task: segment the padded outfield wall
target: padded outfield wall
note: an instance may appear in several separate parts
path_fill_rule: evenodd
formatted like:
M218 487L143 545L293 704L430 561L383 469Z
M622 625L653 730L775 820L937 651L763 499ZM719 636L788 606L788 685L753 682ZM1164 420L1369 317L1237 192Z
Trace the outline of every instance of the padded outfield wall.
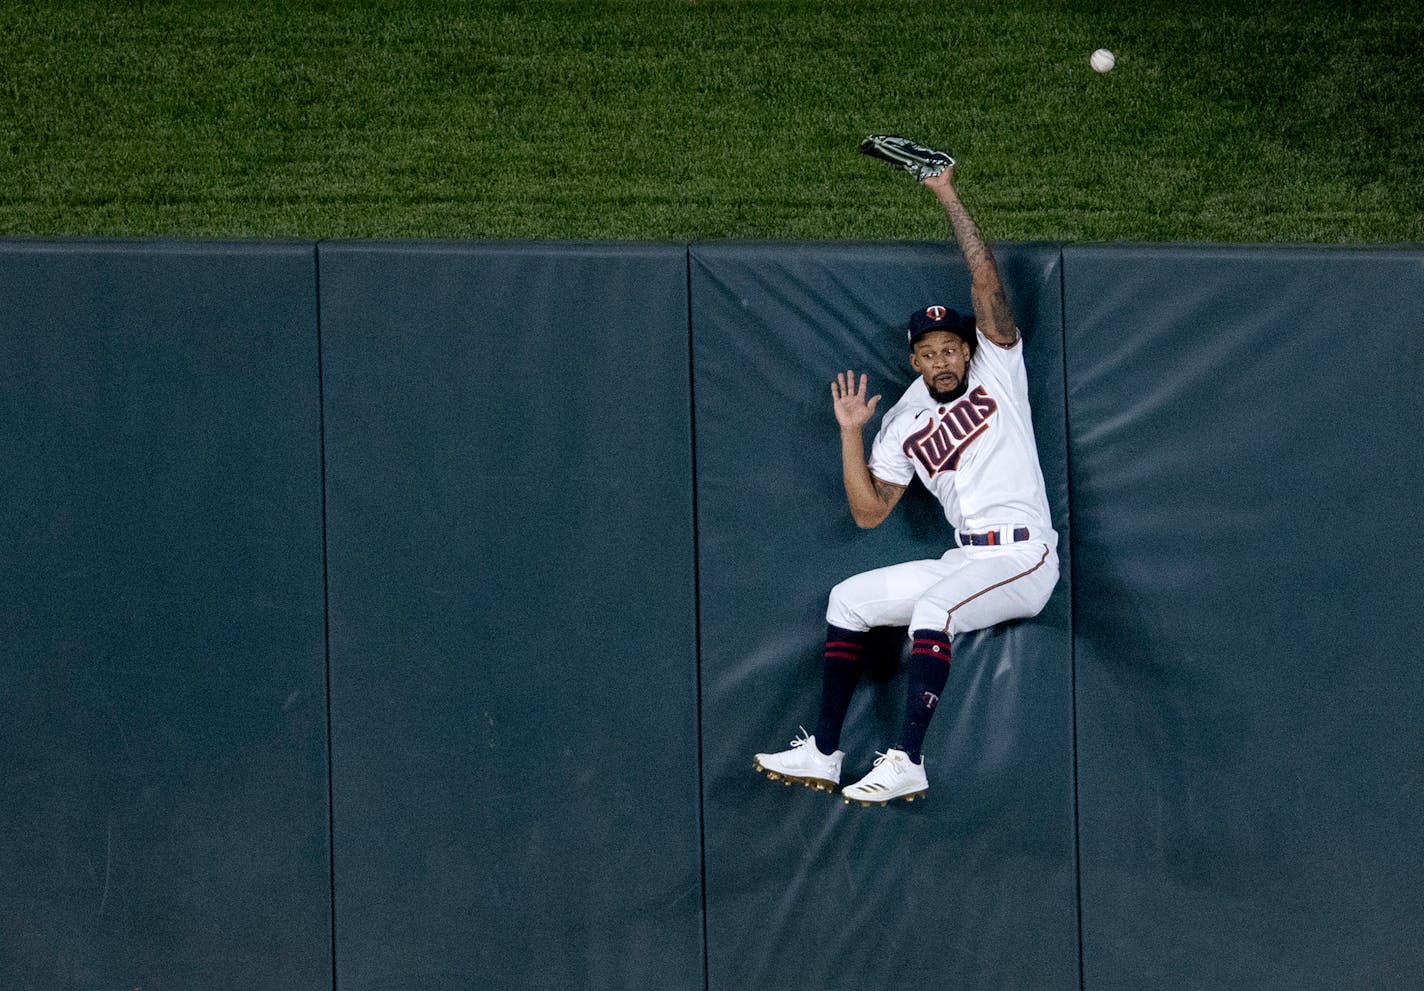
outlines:
M850 572L944 549L943 518L921 490L877 531L857 531L844 508L826 382L844 367L865 368L888 398L910 381L897 326L929 300L968 307L963 264L946 245L11 242L0 243L0 455L4 456L0 759L0 985L19 988L707 988L953 986L980 988L1413 988L1424 984L1424 791L1419 787L1424 387L1424 252L1311 248L1001 245L998 255L1024 331L1038 442L1061 546L1063 579L1041 616L963 639L927 749L933 790L928 802L874 811L757 778L749 760L814 718L825 592ZM852 708L845 741L861 764L896 731L903 643L892 630Z
M1085 987L1092 988L1409 988L1424 982L1424 804L1419 757L1424 751L1424 510L1424 255L1391 250L1101 247L1064 250L1074 569L1079 811Z

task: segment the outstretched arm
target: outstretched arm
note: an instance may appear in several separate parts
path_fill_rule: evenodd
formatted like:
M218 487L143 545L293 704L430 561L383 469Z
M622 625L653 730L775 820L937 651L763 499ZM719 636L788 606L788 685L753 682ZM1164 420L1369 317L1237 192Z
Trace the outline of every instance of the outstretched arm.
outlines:
M831 385L834 415L840 427L843 480L852 515L857 525L862 528L873 528L885 520L898 502L906 487L881 481L870 473L864 454L862 430L873 414L879 395L866 399L867 375L861 374L857 388L855 372L839 373Z
M954 167L950 166L938 175L923 179L923 184L931 189L945 210L968 267L971 278L971 297L977 325L990 340L1002 347L1012 347L1019 339L1019 333L1000 279L992 252L980 236L976 224L961 201L953 184Z

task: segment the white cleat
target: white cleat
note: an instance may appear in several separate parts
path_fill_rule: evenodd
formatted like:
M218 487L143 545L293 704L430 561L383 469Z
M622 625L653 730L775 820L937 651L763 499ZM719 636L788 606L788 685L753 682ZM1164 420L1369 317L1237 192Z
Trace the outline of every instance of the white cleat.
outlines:
M775 753L757 753L754 758L754 768L763 772L772 780L782 780L785 785L796 783L817 790L833 792L839 782L844 752L840 750L827 756L817 749L814 736L807 736L803 726L800 730L801 735L790 742L791 749Z
M892 749L879 754L871 771L859 781L845 787L842 793L846 803L857 802L866 807L876 804L884 806L894 799L901 798L908 802L928 792L928 785L923 762L919 764L912 762L904 751Z

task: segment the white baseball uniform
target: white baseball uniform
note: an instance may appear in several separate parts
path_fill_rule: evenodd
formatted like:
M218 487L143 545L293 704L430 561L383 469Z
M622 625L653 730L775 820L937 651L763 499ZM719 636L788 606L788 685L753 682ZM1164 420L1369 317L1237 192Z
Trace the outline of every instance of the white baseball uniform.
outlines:
M1053 530L1032 425L1022 339L1011 348L1001 348L978 331L977 349L969 365L964 396L944 404L936 401L920 377L884 416L868 462L871 473L882 481L904 486L916 475L944 506L945 516L955 531L955 546L938 559L908 562L853 576L832 589L827 622L851 630L908 625L910 631L933 628L953 635L1037 614L1047 602L1058 579L1057 533Z

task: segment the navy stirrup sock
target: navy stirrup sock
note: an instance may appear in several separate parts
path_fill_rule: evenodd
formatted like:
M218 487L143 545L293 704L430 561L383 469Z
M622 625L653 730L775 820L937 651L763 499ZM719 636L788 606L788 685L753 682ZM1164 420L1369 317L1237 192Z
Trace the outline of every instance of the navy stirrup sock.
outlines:
M824 754L834 753L839 747L840 733L853 692L863 672L867 632L849 630L828 624L824 652L822 694L820 711L814 733L817 749Z
M948 678L950 667L950 636L937 630L920 630L913 633L913 646L908 668L906 706L903 726L896 748L904 751L913 762L922 762L922 747L925 734Z

